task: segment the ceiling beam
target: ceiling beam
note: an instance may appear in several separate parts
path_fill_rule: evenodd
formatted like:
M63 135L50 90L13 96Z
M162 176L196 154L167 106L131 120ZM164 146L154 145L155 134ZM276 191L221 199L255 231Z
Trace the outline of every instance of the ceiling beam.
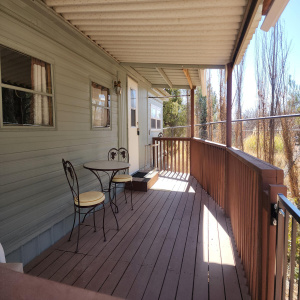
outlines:
M158 90L165 96L170 96L170 95L165 89L159 88Z
M188 81L190 89L193 89L194 87L194 86L191 79L188 69L183 69L183 71Z
M155 63L147 63L129 62L121 62L120 65L125 66L129 66L133 68L137 67L142 68L154 68L173 69L225 69L225 65L215 65L209 64L211 65L203 64L175 64Z
M166 84L152 84L152 88L167 88L168 90L169 86ZM190 89L189 85L173 85L173 88L176 89Z
M198 69L198 75L200 80L202 93L202 96L207 96L206 80L206 70L202 69Z
M162 68L156 68L156 69L166 82L169 86L171 89L173 86L173 85L169 78L168 77L165 73Z

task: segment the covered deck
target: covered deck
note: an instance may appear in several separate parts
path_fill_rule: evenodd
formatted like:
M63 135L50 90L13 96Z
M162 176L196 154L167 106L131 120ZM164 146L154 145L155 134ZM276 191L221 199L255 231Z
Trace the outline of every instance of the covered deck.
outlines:
M108 299L112 296L124 299L274 299L274 286L278 300L285 291L281 262L285 260L283 253L276 261L276 227L271 222L278 193L286 194L286 188L283 184L283 171L231 147L232 69L241 59L263 14L267 14L273 1L243 0L213 1L133 1L129 4L122 1L97 1L61 0L7 0L0 4L3 29L2 43L19 51L43 58L55 67L55 94L57 106L56 127L50 131L2 133L5 144L2 151L5 170L12 172L1 177L6 195L2 205L3 224L7 247L12 258L19 253L26 259L25 273L35 276L6 273L0 268L0 291L4 299ZM166 95L164 88L191 89L191 137L180 139L153 138L153 142L159 144L161 177L148 193L134 192L134 211L121 196L118 200L120 210L118 216L120 231L116 231L116 223L110 211L106 216L107 241L103 242L102 225L102 210L97 213L98 230L95 234L88 219L82 228L79 244L79 253L75 253L76 233L68 243L68 234L53 245L53 228L59 223L60 237L70 229L67 225L71 213L70 196L61 167L61 157L75 161L86 189L98 186L98 182L92 180L81 172L83 163L107 156L107 148L117 145L130 147L130 140L125 128L131 124L126 117L128 98L125 91L121 94L113 93L112 104L112 130L91 130L89 92L92 78L109 86L119 81L127 88L129 78L135 79L139 86L140 116L150 109L149 95ZM195 138L194 89L199 85L205 88L204 69L226 69L227 89L226 146ZM149 144L150 123L140 121L139 128L141 133L139 145ZM42 238L51 243L51 247L30 262L33 253L37 253ZM178 171L181 162L186 171ZM88 290L89 296L83 296L84 289Z
M236 249L231 227L230 219L226 217L223 211L210 196L206 193L194 177L186 174L169 172L161 172L159 180L148 193L140 192L133 192L134 211L130 210L130 205L125 203L124 195L118 197L118 202L120 210L117 216L119 221L120 231L116 231L116 223L109 208L107 215L105 225L107 235L107 242L103 242L102 223L102 210L97 212L97 232L94 233L92 216L86 220L82 227L78 253L75 253L76 243L76 234L69 243L67 235L27 265L24 271L28 274L74 286L126 299L249 299L248 291L242 265Z

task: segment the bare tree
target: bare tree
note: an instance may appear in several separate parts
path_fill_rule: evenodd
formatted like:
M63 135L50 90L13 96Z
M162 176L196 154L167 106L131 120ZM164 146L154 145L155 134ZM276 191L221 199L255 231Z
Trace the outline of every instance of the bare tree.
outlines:
M261 35L256 35L256 63L255 68L256 81L258 97L258 105L257 109L258 113L258 117L266 117L267 97L267 87L266 70L262 58L262 54L264 50L263 43L263 39ZM267 138L268 133L266 129L267 125L265 120L261 121L257 120L257 131L256 129L257 136L257 157L262 159L268 162L267 147L268 147Z
M288 114L295 113L295 108L292 97L293 93L290 79L288 75L288 59L290 51L290 44L287 40L283 26L279 21L269 34L265 33L261 35L259 41L260 47L258 46L256 61L256 75L259 103L259 110L263 117L267 111L270 116L280 114ZM298 172L294 157L295 155L295 134L292 129L295 125L295 120L290 118L287 119L283 118L277 124L274 119L270 119L268 129L264 127L264 120L263 123L264 145L267 145L268 150L264 146L264 159L273 164L278 164L275 160L275 133L281 125L281 135L284 147L284 154L289 182L289 188L293 198L299 199Z
M284 33L282 24L279 21L275 26L270 34L264 34L263 52L262 53L263 61L266 62L267 72L268 78L271 89L270 102L270 106L269 115L273 116L277 114L279 109L280 101L283 92L286 88L287 83L285 78L287 74L287 69L286 67L288 55L289 55L290 47L287 43L284 37ZM269 125L269 132L270 136L269 141L269 159L268 159L271 164L274 164L275 136L275 120L270 118Z
M292 129L296 127L296 123L294 118L282 118L281 121L282 133L282 137L284 145L284 152L286 160L286 165L285 172L288 176L290 192L292 197L295 198L297 204L300 205L300 197L299 184L298 169L296 163L298 157L296 156L298 155L295 150L295 143L296 137L295 133ZM284 85L285 89L282 89L282 95L279 106L280 114L291 114L295 112L295 86L291 80L289 79L288 85Z
M225 70L221 69L219 71L219 102L218 104L219 116L218 116L220 121L222 121L226 120L226 95L225 76ZM222 123L220 125L220 129L218 132L218 142L224 144L226 143L226 124Z
M213 121L213 108L212 93L211 76L211 72L209 69L208 73L207 86L207 122L209 123ZM212 130L212 126L210 125L208 125L208 139L212 141L213 137Z

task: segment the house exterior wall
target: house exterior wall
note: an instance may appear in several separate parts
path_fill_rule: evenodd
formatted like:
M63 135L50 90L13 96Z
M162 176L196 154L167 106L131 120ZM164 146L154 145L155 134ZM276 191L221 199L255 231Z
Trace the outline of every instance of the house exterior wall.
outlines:
M117 147L127 141L126 130L122 137L119 133L122 126L127 126L127 118L119 118L119 110L127 106L126 91L120 97L113 93L112 84L118 78L126 87L126 79L129 74L138 81L141 106L140 111L141 120L147 106L147 90L151 88L136 74L131 74L79 33L72 29L58 17L37 2L10 0L2 0L0 6L0 43L13 49L51 63L53 67L53 80L55 111L55 129L33 128L5 128L0 130L0 241L3 245L7 256L7 261L20 261L25 264L71 230L73 216L73 204L61 163L62 158L69 160L75 165L80 184L81 192L97 188L99 184L94 175L83 168L83 163L99 159L107 159L107 152L112 147ZM110 88L112 113L111 118L111 129L91 130L90 87L91 80ZM147 138L148 132L144 132L145 124L141 121L141 143ZM141 152L140 159L141 165L144 160L144 153Z
M145 153L145 146L147 143L148 128L148 124L146 116L148 115L148 107L147 103L148 97L148 92L142 84L139 90L139 127L140 131L139 144L139 161L140 169L144 169Z
M153 137L157 137L160 132L163 132L163 122L161 122L161 126L162 128L158 130L155 130L151 129L151 104L152 104L156 106L161 108L161 109L163 113L163 102L164 101L153 98L149 98L151 99L148 99L148 126L149 130L148 131L148 144L151 143L152 143L152 139ZM154 95L149 94L152 96Z

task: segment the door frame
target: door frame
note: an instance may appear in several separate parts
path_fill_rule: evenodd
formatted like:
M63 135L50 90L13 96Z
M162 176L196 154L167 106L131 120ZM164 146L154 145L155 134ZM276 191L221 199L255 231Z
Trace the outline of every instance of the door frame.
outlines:
M130 157L132 157L132 155L130 155L130 129L129 131L130 127L131 120L129 116L129 105L131 105L131 100L129 96L129 90L130 84L129 82L131 81L136 84L137 88L137 110L136 108L137 124L139 121L139 112L138 114L139 108L139 99L138 95L139 89L138 81L136 80L132 77L127 75L127 84L126 88L127 100L127 141L128 149ZM129 173L133 174L137 172L138 172L139 168L139 145L139 137L138 140L138 149L137 154L138 152L138 158L137 162L138 166L138 169L131 172L130 170ZM136 128L139 128L137 125Z

